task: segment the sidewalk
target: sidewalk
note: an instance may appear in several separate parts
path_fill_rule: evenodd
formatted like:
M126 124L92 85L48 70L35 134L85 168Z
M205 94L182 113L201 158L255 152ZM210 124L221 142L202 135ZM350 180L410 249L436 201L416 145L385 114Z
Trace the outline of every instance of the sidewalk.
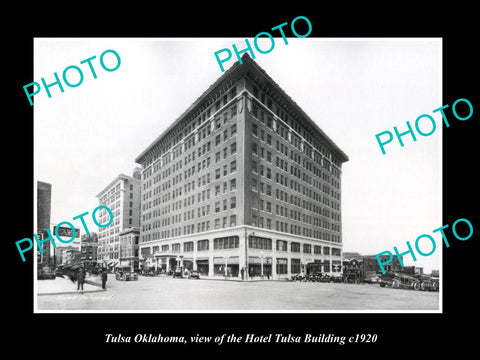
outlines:
M56 280L37 280L37 295L48 295L71 294L81 294L82 292L81 290L77 290L77 282L72 282L69 278L56 277ZM85 281L83 287L83 293L107 291L101 288L101 283L98 283L99 278L95 277L88 277Z

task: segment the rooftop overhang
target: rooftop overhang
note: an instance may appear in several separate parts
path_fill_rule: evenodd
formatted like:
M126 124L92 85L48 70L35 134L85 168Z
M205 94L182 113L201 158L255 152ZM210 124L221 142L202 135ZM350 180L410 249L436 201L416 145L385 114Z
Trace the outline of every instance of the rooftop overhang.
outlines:
M139 155L136 157L135 162L140 164L171 134L175 134L175 130L178 124L183 120L192 116L208 104L216 101L219 90L226 90L243 77L247 77L256 84L276 102L284 108L286 112L314 134L317 133L321 136L320 142L327 148L334 153L341 163L346 162L349 158L320 128L300 107L262 68L245 53L242 57L242 65L237 61L204 92L192 105L159 136Z

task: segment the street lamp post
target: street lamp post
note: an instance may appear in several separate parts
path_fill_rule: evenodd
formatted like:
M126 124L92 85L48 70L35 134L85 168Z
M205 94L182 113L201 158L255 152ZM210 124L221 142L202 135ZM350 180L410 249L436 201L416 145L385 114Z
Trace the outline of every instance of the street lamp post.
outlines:
M260 255L261 259L261 277L263 280L264 276L263 267L264 254L262 251Z
M227 264L228 256L224 256L225 263L224 270L224 276L227 277Z

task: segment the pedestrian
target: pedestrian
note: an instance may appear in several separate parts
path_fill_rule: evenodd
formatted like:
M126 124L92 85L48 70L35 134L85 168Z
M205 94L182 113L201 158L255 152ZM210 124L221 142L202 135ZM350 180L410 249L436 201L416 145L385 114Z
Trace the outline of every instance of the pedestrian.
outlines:
M243 281L244 279L244 269L242 266L241 271L241 277Z
M85 278L85 274L83 268L81 267L78 272L77 279L77 290L80 290L80 287L82 292L83 292L83 286Z
M267 278L269 281L270 277L270 271L267 267L266 272Z
M102 269L101 277L102 283L102 289L106 289L106 284L108 277L106 270L107 269Z

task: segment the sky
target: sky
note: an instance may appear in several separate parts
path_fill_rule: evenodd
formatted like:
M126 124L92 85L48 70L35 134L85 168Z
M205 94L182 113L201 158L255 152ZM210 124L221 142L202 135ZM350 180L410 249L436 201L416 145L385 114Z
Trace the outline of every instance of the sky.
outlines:
M440 38L400 38L330 39L308 38L288 38L288 46L279 38L275 38L275 46L271 52L262 54L254 50L255 60L270 76L350 158L342 167L342 216L343 250L373 255L396 247L402 252L407 250L407 240L414 246L416 238L423 234L431 234L437 241L437 251L429 257L418 256L415 263L406 255L404 264L424 267L425 272L440 268L441 236L431 233L442 225L441 115L432 111L442 106L442 43ZM35 38L34 45L34 81L52 83L56 71L60 79L65 68L73 64L83 70L84 79L78 87L64 87L63 94L56 85L50 88L52 97L48 98L44 89L34 97L35 165L35 179L52 184L51 223L70 221L84 234L80 221L71 218L87 211L91 214L98 205L96 195L121 173L131 176L136 164L134 159L192 104L222 73L213 52L236 45L241 50L246 39L238 38L168 38ZM417 141L413 141L410 135L403 136L404 147L395 139L385 147L386 155L382 153L374 135L384 131L392 131L396 125L401 133L407 130L407 120L414 127L415 121L421 114L430 114L436 121L436 131L429 136L416 135ZM122 60L117 70L108 72L101 67L99 60L101 54L108 49L116 50ZM96 55L92 62L98 78L94 79L88 65L79 63ZM117 61L111 53L104 56L106 67L114 67ZM74 70L68 70L68 80L73 83L80 81ZM269 39L260 39L259 47L266 50L270 47ZM419 124L424 133L431 129L431 125L423 120ZM419 246L426 253L432 246L423 240ZM90 231L98 231L91 218L86 219ZM223 65L227 70L236 60L235 55Z

